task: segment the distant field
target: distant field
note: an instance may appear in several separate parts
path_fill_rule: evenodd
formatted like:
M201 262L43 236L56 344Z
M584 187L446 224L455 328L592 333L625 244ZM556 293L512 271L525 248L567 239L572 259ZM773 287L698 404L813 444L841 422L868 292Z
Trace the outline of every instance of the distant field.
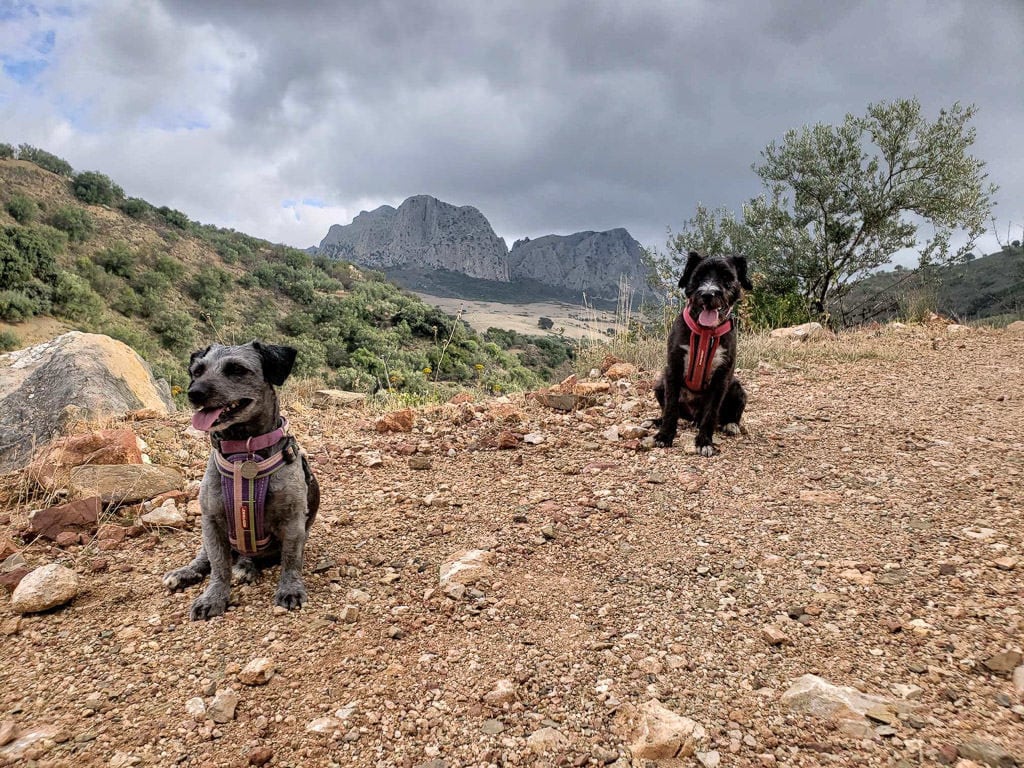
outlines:
M553 329L548 333L556 333L564 327L564 336L575 339L584 338L606 338L605 330L614 327L614 313L555 301L521 303L515 304L441 297L423 293L416 293L423 301L453 315L463 311L463 318L476 330L482 332L492 327L510 330L525 334L545 334L537 323L540 317L549 317L553 322Z

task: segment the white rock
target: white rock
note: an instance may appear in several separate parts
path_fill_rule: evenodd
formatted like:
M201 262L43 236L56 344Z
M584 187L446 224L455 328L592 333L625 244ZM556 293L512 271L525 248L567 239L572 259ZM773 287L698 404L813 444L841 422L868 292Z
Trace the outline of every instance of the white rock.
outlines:
M775 329L770 332L769 336L772 338L778 338L789 339L799 341L806 341L824 334L824 330L822 325L816 322L810 322L803 324Z
M191 718L197 722L203 722L206 718L206 705L201 697L193 697L186 702L185 707L186 711Z
M707 752L699 752L695 754L698 760L704 768L716 768L720 763L720 753L714 750Z
M562 749L568 746L568 740L561 732L554 728L550 727L544 727L531 734L527 739L527 746L536 754L541 754Z
M14 590L11 600L11 608L21 614L44 611L66 603L75 597L79 589L79 577L75 572L58 564L48 564L32 571L23 578Z
M383 460L379 451L364 451L357 454L358 459L363 466L368 467L375 467L383 464Z
M538 445L543 443L545 439L543 434L536 432L532 432L523 436L523 443L530 445Z
M689 718L680 715L666 708L657 700L649 700L639 707L639 718L632 734L632 742L629 746L634 758L644 758L654 760L685 757L694 754L696 743L704 739L706 735L705 729L700 724Z
M342 722L336 718L328 716L312 719L306 726L306 731L315 733L326 734L330 734L341 728Z
M604 431L602 433L602 437L606 440L610 442L614 442L620 439L619 427L613 425Z
M851 687L836 686L815 675L808 674L797 679L791 687L781 695L780 702L784 707L796 712L801 712L822 718L848 718L852 716L864 716L869 709L878 706L892 706L892 702L884 697L866 694Z
M275 666L273 661L265 657L257 657L250 661L238 674L239 679L243 684L252 686L265 685L275 675Z
M345 599L357 604L365 604L371 601L371 595L361 589L353 588L348 591Z
M167 499L159 507L141 516L141 521L146 524L157 527L180 528L186 526L186 519L184 514L178 510L174 500L172 499Z
M229 722L234 719L237 705L239 701L239 696L232 688L223 688L217 692L209 706L207 711L210 718L216 723L222 724Z
M507 703L513 702L517 697L515 686L511 680L507 679L500 679L495 682L493 689L484 695L483 699L488 704L496 706Z
M490 562L493 554L486 550L475 549L459 551L450 556L439 568L439 582L442 586L451 582L467 585L472 585L481 579L489 577L491 573Z

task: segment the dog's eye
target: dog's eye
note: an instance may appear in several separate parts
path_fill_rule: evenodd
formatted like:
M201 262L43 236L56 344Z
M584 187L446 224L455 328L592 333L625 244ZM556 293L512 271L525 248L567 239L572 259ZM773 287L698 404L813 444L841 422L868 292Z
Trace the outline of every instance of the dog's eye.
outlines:
M250 371L243 366L229 361L224 368L224 373L226 376L239 377L247 375Z
M204 374L205 370L205 365L200 364L196 366L196 367L192 369L191 374L193 378L199 378Z

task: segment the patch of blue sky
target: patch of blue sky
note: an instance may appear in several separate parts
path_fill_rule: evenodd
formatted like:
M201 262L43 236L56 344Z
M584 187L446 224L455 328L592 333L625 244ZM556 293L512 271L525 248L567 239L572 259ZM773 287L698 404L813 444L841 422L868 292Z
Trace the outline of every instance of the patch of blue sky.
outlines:
M295 199L291 198L282 200L281 205L282 208L289 208L296 209L300 207L307 207L322 208L326 207L327 203L321 199L309 197L310 198Z
M27 17L37 17L41 14L35 3L16 0L0 0L0 21L7 21L23 19Z
M4 56L1 58L3 71L9 78L22 85L31 84L33 80L47 68L48 62L42 59L17 60Z
M52 52L55 46L56 34L55 30L51 29L44 32L36 32L31 35L29 43L30 47L38 53L44 56Z

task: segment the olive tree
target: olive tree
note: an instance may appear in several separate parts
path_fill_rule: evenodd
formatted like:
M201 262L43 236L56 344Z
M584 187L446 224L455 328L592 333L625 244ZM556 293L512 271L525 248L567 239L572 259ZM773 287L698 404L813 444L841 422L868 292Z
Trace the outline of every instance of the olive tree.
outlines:
M766 193L745 205L743 221L750 237L766 252L762 268L779 276L790 276L797 284L810 313L827 318L830 304L842 297L854 281L889 262L898 251L913 249L923 268L963 261L985 229L996 187L988 183L984 162L970 154L976 130L968 125L977 108L958 104L940 111L936 120L928 120L916 98L870 104L864 116L847 115L841 125L818 124L787 132L781 142L771 142L762 152L763 163L753 165L766 187Z

